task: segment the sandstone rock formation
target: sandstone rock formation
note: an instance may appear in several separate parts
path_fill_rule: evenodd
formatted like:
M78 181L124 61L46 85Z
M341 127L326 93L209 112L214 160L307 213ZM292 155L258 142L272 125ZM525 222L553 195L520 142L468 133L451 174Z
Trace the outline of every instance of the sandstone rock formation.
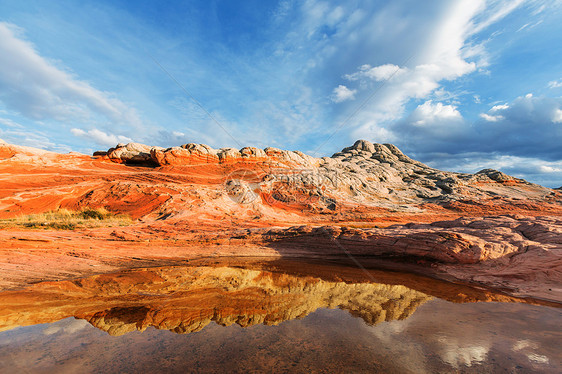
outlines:
M176 170L186 167L185 174L197 174L198 169L205 169L220 173L231 182L233 167L249 171L244 178L234 177L241 193L245 195L248 188L252 189L252 195L259 196L258 202L271 206L284 205L299 210L332 211L341 206L358 205L365 207L376 207L402 211L420 212L420 204L438 204L461 209L468 205L477 206L483 202L493 201L494 206L504 201L511 205L523 200L527 203L560 201L561 196L552 190L507 175L497 170L486 169L474 174L446 172L432 168L408 157L392 144L374 144L365 140L358 140L353 146L345 148L331 157L314 158L297 151L293 152L270 148L262 149L247 147L238 150L231 148L213 149L206 145L193 143L165 149L134 144L122 145L108 151L108 157L112 160L126 163L136 161L159 165L163 171L172 165ZM246 196L234 200L249 202Z
M472 174L440 171L411 159L391 144L375 144L361 140L330 157L317 158L272 148L213 149L205 145L193 144L165 149L136 144L120 145L94 157L77 154L60 154L0 143L0 220L57 209L106 208L109 212L127 214L136 221L128 226L53 232L26 229L6 221L0 231L0 253L1 287L15 287L32 280L65 278L138 266L143 260L154 263L213 255L251 255L321 257L340 255L340 260L348 257L342 249L362 258L387 258L412 265L412 271L438 271L432 275L509 288L516 293L562 301L562 295L556 283L560 281L560 218L562 214L562 192L537 185L488 169Z
M120 143L115 148L110 148L107 152L107 157L115 162L119 162L129 164L146 164L151 165L152 163L151 151L159 149L159 147L151 147L143 144L137 143L130 143L126 144Z
M439 221L428 224L416 224L396 225L381 229L361 229L342 227L318 227L300 226L283 230L273 229L264 234L272 246L282 253L285 250L308 252L312 256L328 257L345 255L353 257L367 266L369 258L373 259L382 258L393 259L399 262L410 261L427 264L460 280L479 283L502 289L509 289L512 295L533 295L546 299L562 302L562 218L556 217L533 217L501 216L482 218L461 218L450 221Z

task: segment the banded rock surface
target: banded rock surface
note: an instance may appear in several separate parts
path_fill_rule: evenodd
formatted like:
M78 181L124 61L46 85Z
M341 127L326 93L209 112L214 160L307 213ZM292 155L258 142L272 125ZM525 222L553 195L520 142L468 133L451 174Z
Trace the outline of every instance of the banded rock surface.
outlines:
M142 159L159 166L163 171L168 167L191 167L185 173L194 173L197 167L212 170L214 166L228 179L234 179L240 193L244 195L243 202L248 202L248 194L261 197L261 201L269 205L280 204L292 205L299 209L335 210L339 205L358 204L404 211L416 212L420 210L412 205L428 203L446 204L460 202L477 205L481 202L504 202L517 204L522 201L539 202L560 201L562 195L553 190L513 177L492 169L484 169L474 174L441 171L430 167L405 155L393 144L378 144L359 139L353 146L345 148L331 157L314 158L297 151L293 152L272 148L260 149L248 146L239 150L231 148L213 149L206 145L193 143L166 149L134 145L123 145L108 152L109 159L127 163ZM238 168L247 173L232 173Z

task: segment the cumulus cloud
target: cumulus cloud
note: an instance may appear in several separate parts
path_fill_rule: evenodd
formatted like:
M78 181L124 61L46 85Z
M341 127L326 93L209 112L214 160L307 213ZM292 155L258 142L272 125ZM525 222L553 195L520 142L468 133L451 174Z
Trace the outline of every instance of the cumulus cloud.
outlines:
M412 119L420 118L412 122L416 125L424 125L430 123L434 123L437 121L453 121L463 119L460 113L455 106L451 105L445 105L440 102L434 104L432 100L428 100L423 104L418 106L414 111L412 115Z
M356 90L351 90L345 86L344 85L340 85L334 89L333 92L331 99L333 102L338 103L349 100L353 100L356 92Z
M442 82L455 80L487 65L484 46L469 41L472 36L514 9L514 6L496 8L490 11L484 1L471 1L458 1L448 6L444 16L436 22L430 38L414 58L416 64L410 68L387 63L373 67L366 65L360 66L357 71L343 76L350 81L369 79L373 81L387 80L386 85L370 108L359 115L359 122L363 124L353 132L356 137L369 137L381 127L387 127L390 122L400 119L404 114L406 104L413 99L426 99L434 92L439 92ZM452 108L441 107L442 115L449 114L459 117L459 113L451 110ZM420 107L418 112L425 107Z
M444 127L439 117L434 118L428 116L423 134L416 133L420 113L434 113L428 107L424 112L416 109L412 115L390 127L393 132L410 134L410 138L404 142L407 147L417 144L416 148L420 153L431 152L438 148L444 152L495 152L501 154L526 157L543 157L547 160L558 160L562 159L562 128L560 124L562 112L562 98L536 97L530 94L516 98L511 104L502 104L493 106L487 113L482 113L479 120L469 123L457 116L448 121L451 127L448 131L441 133L435 130ZM443 108L442 113L452 112L450 107L446 112ZM458 127L453 126L456 120ZM427 135L431 131L431 138Z
M428 100L414 109L409 116L389 127L388 131L392 133L397 145L402 146L406 152L412 149L420 150L443 149L456 142L460 142L463 137L466 137L467 133L464 119L456 106Z
M359 98L373 92L377 93L372 102L357 114L354 122L358 124L352 132L354 138L369 138L379 140L375 135L381 133L381 127L393 133L393 122L403 120L407 105L413 100L427 100L431 98L442 99L443 87L444 82L450 82L485 68L490 64L485 46L486 41L476 42L475 35L502 19L522 5L523 1L503 1L489 2L482 0L465 0L443 4L443 10L439 17L434 18L431 26L425 24L425 32L430 36L420 41L418 47L408 46L413 53L406 61L410 61L414 64L401 62L397 64L390 61L380 64L362 64L356 70L343 75L348 82L347 87L357 90L355 96ZM448 114L452 116L448 119L459 123L460 113L452 108L429 103L416 108L414 113L409 115L411 121L414 117L425 117L422 110L437 109L442 111L437 117L437 121L443 124L443 116ZM501 114L489 113L481 114L483 122L501 121ZM383 81L385 86L375 86L374 83ZM412 30L421 25L409 25ZM427 118L428 124L432 118ZM458 126L454 125L456 133ZM354 85L359 83L357 89Z
M562 110L558 108L556 108L555 110L554 108L554 112L552 117L552 121L555 123L562 123Z
M76 136L87 140L92 141L100 145L109 146L114 146L119 143L128 143L133 141L132 139L125 136L119 135L109 134L97 129L94 129L86 131L82 129L72 128L71 133Z
M562 122L562 98L535 97L531 93L516 99L508 105L496 106L492 107L489 113L497 118L495 123L487 125L479 121L473 125L475 131L471 137L482 145L473 145L474 149L500 152L520 156L541 156L552 161L562 159L562 150L560 146L562 142L562 126L558 123Z
M492 106L487 113L481 113L479 119L471 123L464 119L454 106L428 101L420 105L407 117L388 127L390 135L398 146L411 155L435 167L450 170L473 172L486 168L495 168L518 177L529 178L535 182L558 187L562 182L562 109L562 98L552 98L535 96L528 94L517 98L509 104L500 104Z
M86 82L79 80L67 71L62 70L40 55L31 43L22 39L22 30L15 26L4 22L0 22L0 88L0 101L4 103L7 108L18 112L28 118L35 120L79 121L98 120L100 117L110 121L113 125L140 126L141 122L135 110L109 94L96 89Z

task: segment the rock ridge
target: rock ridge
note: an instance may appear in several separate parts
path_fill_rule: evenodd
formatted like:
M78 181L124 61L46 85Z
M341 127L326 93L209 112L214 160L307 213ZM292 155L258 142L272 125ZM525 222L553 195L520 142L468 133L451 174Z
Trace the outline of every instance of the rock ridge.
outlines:
M197 168L219 168L217 172L230 175L227 181L227 191L242 194L245 204L259 196L262 202L268 200L268 205L283 204L306 210L315 205L319 211L335 211L344 202L392 209L416 211L411 204L434 203L444 203L458 201L478 201L502 198L519 200L527 199L543 201L556 194L549 189L505 174L494 169L484 169L474 174L439 171L407 156L394 145L373 143L366 140L359 140L329 157L316 158L297 151L287 151L269 147L262 150L254 147L214 149L206 145L191 143L169 148L151 147L134 143L122 144L108 150L105 157L114 162L129 164L145 163L162 168L172 167L178 168L189 167L191 172ZM250 172L241 178L231 173L234 167Z

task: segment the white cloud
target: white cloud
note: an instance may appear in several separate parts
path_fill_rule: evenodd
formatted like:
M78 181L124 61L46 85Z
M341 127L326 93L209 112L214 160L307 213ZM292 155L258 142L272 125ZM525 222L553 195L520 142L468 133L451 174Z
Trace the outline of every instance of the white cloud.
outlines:
M509 105L507 104L498 104L500 105L496 105L491 108L490 111L491 112L493 113L494 112L505 110L509 108Z
M358 71L352 74L348 74L343 77L351 81L359 80L367 78L377 81L384 81L400 75L406 72L408 70L392 64L388 64L372 67L367 64L360 67Z
M471 34L477 33L497 22L506 16L520 6L526 1L524 0L511 0L509 1L501 1L491 2L488 4L486 4L490 6L490 11L485 14L482 20L472 25Z
M527 23L525 24L519 28L516 32L519 32L523 30L531 24L529 23Z
M562 125L562 98L550 98L528 94L517 98L513 102L494 105L487 113L480 113L480 120L470 123L464 120L455 106L427 101L420 105L407 117L388 127L386 136L407 153L420 160L440 169L473 172L489 167L501 170L511 175L556 188L562 184ZM375 140L381 128L374 126L371 130Z
M392 138L392 123L404 117L406 109L413 99L421 99L422 103L430 99L456 105L462 105L437 94L447 81L452 81L483 69L494 59L488 58L486 35L475 35L501 19L521 5L519 1L497 0L462 0L454 1L442 0L431 2L402 1L398 2L371 2L362 0L334 5L322 0L308 0L301 2L293 2L291 8L284 2L282 14L290 21L290 32L280 41L274 45L276 56L288 67L292 66L291 74L307 77L301 81L326 81L330 82L329 91L312 86L316 97L324 98L328 96L337 103L351 97L360 101L374 94L367 104L358 110L349 126L355 126L348 132L351 138L368 138L378 141L381 134ZM329 112L337 114L335 119L317 114L318 122L324 124L331 122L337 123L349 117L355 108L351 105L339 105ZM333 77L341 77L347 81L336 81ZM291 65L300 58L299 66ZM338 15L334 18L329 16L332 12Z
M394 137L394 143L408 154L439 169L472 172L491 167L515 176L548 186L555 187L562 185L562 110L562 98L552 98L527 95L516 98L513 102L493 106L488 112L480 114L480 119L470 124L461 117L455 116L452 108L438 110L438 104L420 105L406 118L397 122L389 129L390 137ZM447 113L450 118L446 121Z
M537 15L541 13L546 9L546 5L543 4L541 5L536 9L532 12L532 15Z
M487 2L483 0L462 0L448 3L445 7L441 17L434 20L425 43L420 43L411 60L415 65L411 67L389 63L381 64L374 67L363 64L354 71L343 76L351 81L369 81L373 82L388 79L383 87L377 86L380 91L366 109L358 113L356 122L360 124L351 134L356 138L372 138L380 128L392 128L392 122L403 118L406 105L413 99L439 98L443 82L452 81L489 66L485 42L475 43L473 36L500 20L521 5L522 1L503 1ZM360 84L356 96L373 92L375 86L371 84ZM449 108L442 108L444 115L448 113L460 118ZM392 72L398 73L391 77Z
M562 79L557 81L556 80L552 81L551 80L548 84L548 87L552 89L557 88L558 88L562 87Z
M552 120L554 123L562 123L562 110L558 108L557 107L554 111L553 115Z
M12 127L15 129L6 130L0 129L0 137L8 143L42 149L57 152L67 152L72 149L67 145L54 143L45 133L38 131L32 131L26 130L22 127Z
M481 117L484 121L491 122L497 122L505 119L506 118L502 115L497 113L499 112L503 112L509 109L509 105L507 104L497 104L499 105L495 105L487 112L489 113L480 113L480 119Z
M85 121L99 121L100 117L110 121L114 125L123 125L135 127L141 126L141 122L135 110L109 94L96 89L86 82L78 80L68 72L62 70L38 54L33 45L21 38L22 30L13 25L0 21L0 85L2 89L0 93L0 100L9 108L16 111L29 118L36 120L44 120L49 119L68 122Z
M109 134L104 132L97 129L94 129L86 131L76 128L72 128L70 132L74 135L96 143L100 145L110 146L114 146L119 143L128 143L134 141L127 137L120 135Z
M16 128L25 128L22 125L10 119L6 118L0 118L0 124L1 124L5 126Z
M490 115L485 113L481 113L479 116L485 120L489 122L496 122L500 120L504 119L504 117L500 115Z
M342 7L341 6L337 6L327 14L326 19L325 19L327 24L331 26L335 25L341 20L344 15L344 11Z
M331 99L333 102L338 103L343 102L349 100L353 100L357 91L355 90L351 90L344 85L340 85L334 89L332 94Z
M429 123L433 123L437 121L448 120L461 120L462 116L455 106L449 105L444 105L440 102L434 104L432 100L429 100L424 103L416 108L413 113L412 118L419 118L413 124L420 125L424 125Z
M562 173L562 167L555 167L547 165L540 165L538 169L541 173Z
M476 63L465 59L471 57L477 57L478 49L473 47L468 51L466 41L472 34L470 30L473 26L472 19L484 9L482 1L462 1L454 5L450 6L448 11L434 29L432 36L419 54L413 59L419 63L412 68L400 67L390 64L385 64L372 68L364 66L360 67L358 71L347 76L352 79L360 77L369 77L375 80L379 80L389 76L390 72L399 71L388 83L369 112L362 115L362 120L367 122L353 134L356 136L369 137L376 127L384 126L390 121L396 120L402 117L406 103L412 98L423 99L440 88L440 82L455 79L475 71L477 67ZM445 114L452 108L441 108ZM451 110L449 114L456 114Z

